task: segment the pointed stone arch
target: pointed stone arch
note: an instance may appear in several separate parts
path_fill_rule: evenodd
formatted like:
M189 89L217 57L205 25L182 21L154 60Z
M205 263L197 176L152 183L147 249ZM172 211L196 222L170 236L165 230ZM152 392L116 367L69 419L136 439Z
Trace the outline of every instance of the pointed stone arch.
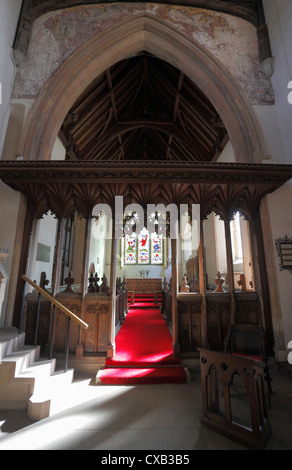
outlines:
M50 160L53 146L62 123L67 113L78 97L94 79L112 65L141 51L147 51L168 62L180 70L198 85L213 104L224 123L233 147L236 161L249 163L261 162L266 154L265 143L252 108L239 84L216 58L202 46L186 37L169 25L155 18L145 15L139 15L127 20L118 26L105 32L98 38L91 40L72 54L59 68L47 83L42 92L36 99L27 119L22 136L19 153L26 160Z

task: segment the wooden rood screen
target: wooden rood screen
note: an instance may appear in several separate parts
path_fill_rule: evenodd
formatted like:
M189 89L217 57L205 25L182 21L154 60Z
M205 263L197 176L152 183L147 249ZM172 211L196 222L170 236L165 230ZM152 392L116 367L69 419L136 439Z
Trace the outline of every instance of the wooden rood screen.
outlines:
M203 405L203 412L202 423L251 449L263 449L271 434L271 426L268 420L264 378L264 365L260 363L216 351L200 349L201 377Z

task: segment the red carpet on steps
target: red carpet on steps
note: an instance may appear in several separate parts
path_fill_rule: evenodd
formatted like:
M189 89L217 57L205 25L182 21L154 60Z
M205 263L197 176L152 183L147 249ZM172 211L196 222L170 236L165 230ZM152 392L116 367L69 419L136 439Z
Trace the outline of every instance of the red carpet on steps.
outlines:
M153 299L145 298L143 303L141 298L130 307L125 320L116 338L116 353L114 359L106 359L106 368L99 372L98 377L102 384L139 384L184 383L186 379L185 370L181 367L179 359L174 357L172 353L172 337L158 306L153 304Z

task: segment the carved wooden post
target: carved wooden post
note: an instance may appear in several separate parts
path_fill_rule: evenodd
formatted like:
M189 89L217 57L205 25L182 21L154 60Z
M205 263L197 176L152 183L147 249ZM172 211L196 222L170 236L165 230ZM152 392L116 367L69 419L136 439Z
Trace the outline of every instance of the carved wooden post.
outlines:
M206 271L205 267L204 244L204 234L203 219L200 222L200 233L199 256L199 282L200 292L202 296L201 313L201 339L203 347L208 347L207 321L207 314L206 291Z
M64 226L66 221L65 217L60 219L58 219L57 228L56 244L55 246L53 266L52 275L52 296L54 296L58 293L59 289L60 281L61 268L62 258L61 254L62 246L62 238L64 230Z
M251 252L253 262L254 280L254 288L257 293L259 297L261 307L260 310L261 312L263 309L263 298L261 282L260 267L260 262L258 248L257 238L256 223L254 218L252 217L249 221L250 232ZM265 326L263 322L262 314L260 312L260 318L257 319L259 324Z
M267 351L270 355L273 350L274 340L271 307L268 279L265 256L262 228L260 213L259 208L250 221L250 232L251 246L253 259L254 273L255 289L259 296L261 305L261 316L258 321L265 329L268 343L271 349L271 351Z
M84 239L83 256L83 264L81 280L81 291L82 295L81 312L81 319L85 320L85 306L84 297L87 292L87 287L89 267L89 253L90 245L91 229L92 219L88 216L86 219ZM76 356L81 357L83 356L84 348L84 344L83 337L85 333L80 328L79 333L79 340L78 344L76 348Z
M62 248L63 240L64 228L66 221L65 217L59 217L57 223L57 228L56 243L54 253L53 264L51 285L52 289L52 296L54 297L59 291L61 271L62 261ZM48 337L49 339L46 345L46 351L53 351L54 339L54 325L55 311L55 307L51 303L50 318L50 323Z
M178 276L177 253L177 239L172 237L171 242L171 246L172 268L172 322L173 344L173 352L174 356L180 356L180 346L178 340L178 326L177 307L177 303L178 281Z
M111 254L110 279L110 293L111 299L110 306L108 331L108 335L107 358L113 358L115 354L115 325L116 303L116 270L117 248L117 244L118 240L115 237L115 217L113 217L112 226Z

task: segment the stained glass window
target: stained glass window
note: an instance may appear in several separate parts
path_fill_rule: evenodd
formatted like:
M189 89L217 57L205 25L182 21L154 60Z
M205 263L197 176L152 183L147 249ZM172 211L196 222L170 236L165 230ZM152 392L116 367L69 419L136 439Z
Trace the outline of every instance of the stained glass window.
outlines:
M138 264L149 264L150 256L149 232L145 229L144 229L139 233L138 238Z
M151 264L162 264L163 262L163 240L162 236L155 234L157 233L152 233L154 234L151 234Z
M125 257L125 264L136 264L137 260L137 239L136 234L128 235L127 233L125 236L125 251L124 249Z
M124 256L125 264L135 264L144 265L153 264L157 265L159 264L163 264L163 237L154 233L151 234L144 228L138 235L134 234L131 235L125 234L124 241Z

